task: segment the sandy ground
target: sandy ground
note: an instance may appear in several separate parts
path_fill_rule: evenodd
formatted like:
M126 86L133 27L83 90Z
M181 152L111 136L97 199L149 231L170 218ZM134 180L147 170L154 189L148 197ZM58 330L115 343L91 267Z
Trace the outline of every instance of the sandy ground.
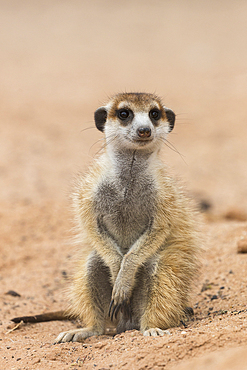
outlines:
M45 1L0 1L0 64L1 68L0 81L0 236L0 369L174 369L246 369L247 357L247 310L246 303L247 273L247 254L237 253L238 243L247 240L247 145L246 105L247 89L247 34L246 30L247 6L246 1L163 1L159 0L93 1ZM9 329L10 319L15 316L58 310L66 307L66 292L73 269L73 216L70 210L69 198L73 176L79 171L84 171L101 148L101 134L94 129L93 112L112 94L121 91L138 91L155 92L163 97L165 104L177 113L176 126L169 139L180 154L164 146L163 161L170 165L172 173L182 179L190 193L211 203L210 214L203 216L203 231L206 249L201 274L192 296L195 317L185 326L170 329L170 335L158 338L145 338L136 330L112 337L104 336L91 338L82 343L52 344L58 333L77 326L78 322L54 322L23 326L13 331ZM20 294L16 297L7 294L11 289Z

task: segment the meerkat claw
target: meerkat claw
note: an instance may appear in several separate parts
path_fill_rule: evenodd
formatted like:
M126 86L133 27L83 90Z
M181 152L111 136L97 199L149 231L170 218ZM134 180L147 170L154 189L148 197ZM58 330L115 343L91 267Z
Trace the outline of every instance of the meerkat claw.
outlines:
M117 315L118 315L120 308L121 310L121 305L118 305L115 311L115 319L117 319Z
M127 319L128 318L132 323L132 312L130 304L126 301L124 301L121 307L121 311Z
M111 317L111 321L113 321L115 311L119 308L117 307L120 307L120 305L114 305L112 309L110 319Z
M114 301L115 300L111 300L108 313L108 316L111 317L111 311Z
M127 300L126 300L119 304L114 305L114 301L112 300L110 304L109 311L109 313L108 314L112 322L114 318L114 315L116 320L119 312L119 311L127 318L129 318L132 323L132 312L131 307Z

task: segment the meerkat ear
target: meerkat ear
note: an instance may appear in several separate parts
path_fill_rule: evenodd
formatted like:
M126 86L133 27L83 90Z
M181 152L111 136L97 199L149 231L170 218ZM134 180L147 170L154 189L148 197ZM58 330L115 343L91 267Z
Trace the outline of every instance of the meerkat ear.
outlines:
M172 110L165 107L164 108L168 122L169 122L169 131L170 133L173 129L175 124L175 114Z
M94 114L95 124L98 130L100 130L102 133L104 130L104 126L107 119L107 111L105 107L101 107L97 109Z

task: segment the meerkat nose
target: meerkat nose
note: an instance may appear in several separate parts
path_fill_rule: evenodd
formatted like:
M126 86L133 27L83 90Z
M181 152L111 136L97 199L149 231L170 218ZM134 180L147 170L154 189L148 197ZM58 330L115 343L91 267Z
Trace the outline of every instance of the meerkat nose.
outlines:
M140 127L142 128L138 128L137 133L139 137L143 138L150 137L151 135L151 129L148 127Z

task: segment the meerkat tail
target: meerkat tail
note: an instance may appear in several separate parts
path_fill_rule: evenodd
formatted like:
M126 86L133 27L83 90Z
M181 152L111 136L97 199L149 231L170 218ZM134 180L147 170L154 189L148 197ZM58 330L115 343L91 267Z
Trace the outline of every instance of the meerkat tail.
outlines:
M16 317L10 320L13 321L11 322L18 323L22 321L25 323L37 323L50 321L65 320L72 320L73 318L64 310L62 311L58 311L45 313L43 314L26 316Z

